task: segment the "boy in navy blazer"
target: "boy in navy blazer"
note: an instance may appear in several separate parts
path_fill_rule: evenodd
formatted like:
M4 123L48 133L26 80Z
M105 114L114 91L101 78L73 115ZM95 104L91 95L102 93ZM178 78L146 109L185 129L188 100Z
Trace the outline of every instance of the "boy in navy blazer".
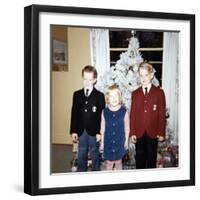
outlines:
M165 96L164 92L161 88L153 86L152 81L154 75L153 70L153 66L146 62L142 62L139 67L139 73L142 86L136 90L132 94L132 102L130 116L130 134L132 141L136 143L136 169L151 168L155 168L157 159L157 145L158 141L163 141L165 137L165 130L166 122L165 115L166 107Z
M82 72L83 84L83 89L74 92L73 97L72 109L71 114L71 122L70 133L72 137L73 142L78 142L78 171L81 172L87 171L87 163L88 153L89 151L92 159L92 171L96 171L100 170L99 149L99 142L101 138L100 131L101 113L105 106L105 101L104 94L94 88L97 78L97 70L92 66L88 65L83 68Z

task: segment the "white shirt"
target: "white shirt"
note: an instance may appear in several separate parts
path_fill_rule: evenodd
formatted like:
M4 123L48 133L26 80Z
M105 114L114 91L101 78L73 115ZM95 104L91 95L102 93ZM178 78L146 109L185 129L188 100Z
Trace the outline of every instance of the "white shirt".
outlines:
M93 89L94 88L84 88L84 93L86 96L86 90L88 90L88 97L90 95Z
M147 88L147 92L148 94L151 88L151 85L153 84L150 83L146 86L142 86L143 92L145 95L145 88Z

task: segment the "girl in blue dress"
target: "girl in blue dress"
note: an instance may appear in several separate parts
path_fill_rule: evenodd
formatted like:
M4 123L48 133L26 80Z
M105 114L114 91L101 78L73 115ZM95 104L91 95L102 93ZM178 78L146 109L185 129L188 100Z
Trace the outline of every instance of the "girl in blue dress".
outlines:
M102 138L101 145L101 149L103 149L103 153L104 159L106 162L106 170L111 170L114 168L118 170L122 170L122 159L124 155L125 155L128 148L128 141L130 128L129 125L129 114L127 110L122 104L122 99L120 89L115 85L109 87L107 91L105 96L107 105L106 108L102 111L101 124L101 132Z

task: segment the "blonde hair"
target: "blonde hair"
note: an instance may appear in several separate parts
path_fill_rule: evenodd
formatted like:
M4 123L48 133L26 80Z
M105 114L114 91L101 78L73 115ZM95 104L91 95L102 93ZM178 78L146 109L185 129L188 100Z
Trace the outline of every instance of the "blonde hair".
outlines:
M108 105L109 101L109 98L110 92L115 91L119 94L118 95L120 103L122 103L122 94L118 86L116 85L111 85L113 86L109 86L106 90L105 96L105 100Z
M153 66L149 63L147 61L143 61L145 62L140 63L139 67L139 71L141 69L145 69L150 73L154 73Z

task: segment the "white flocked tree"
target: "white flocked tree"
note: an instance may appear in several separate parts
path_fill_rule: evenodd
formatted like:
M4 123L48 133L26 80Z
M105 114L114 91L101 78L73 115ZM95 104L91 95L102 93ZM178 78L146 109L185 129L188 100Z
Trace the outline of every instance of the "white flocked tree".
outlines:
M144 61L143 60L141 53L139 51L139 42L137 38L134 31L132 31L132 36L129 40L129 44L126 52L121 53L120 55L120 59L118 60L117 61L115 65L111 66L109 70L104 73L103 77L100 81L98 87L101 91L105 93L105 90L110 86L114 84L118 85L122 93L122 98L123 104L128 108L126 109L130 110L131 102L131 93L136 89L141 86L139 76L138 70L139 64ZM158 80L154 77L153 82L154 85L158 86L159 84Z

